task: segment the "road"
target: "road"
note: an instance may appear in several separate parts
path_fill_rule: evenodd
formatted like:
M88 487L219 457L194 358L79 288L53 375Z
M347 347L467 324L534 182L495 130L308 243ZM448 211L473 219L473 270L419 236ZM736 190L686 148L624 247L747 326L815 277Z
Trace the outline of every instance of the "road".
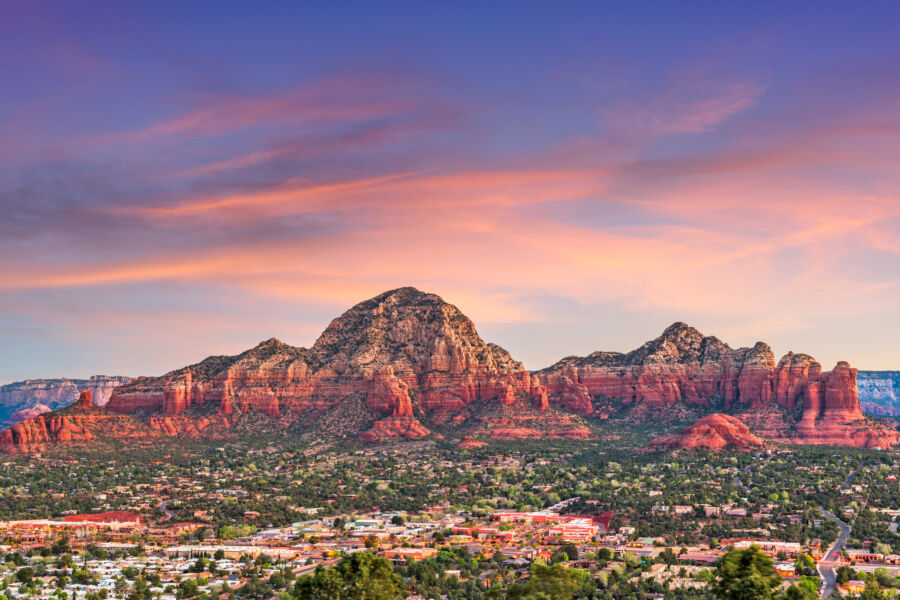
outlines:
M167 509L167 506L170 501L166 500L159 503L159 509L165 513L166 517L161 521L166 521L170 520L176 516L177 514Z
M821 511L826 518L836 521L840 529L840 533L838 538L834 544L828 549L823 557L819 562L817 566L818 571L823 582L822 593L822 598L828 598L833 594L836 584L836 569L839 565L841 552L850 536L851 527L828 510L821 508Z
M823 583L821 592L822 598L829 598L833 593L836 586L836 570L839 565L841 552L850 536L851 526L841 520L835 515L823 507L819 507L825 517L837 522L840 532L838 539L826 552L823 557L818 563L817 568ZM844 489L850 485L859 469L865 464L865 460L849 474L845 480L837 489Z

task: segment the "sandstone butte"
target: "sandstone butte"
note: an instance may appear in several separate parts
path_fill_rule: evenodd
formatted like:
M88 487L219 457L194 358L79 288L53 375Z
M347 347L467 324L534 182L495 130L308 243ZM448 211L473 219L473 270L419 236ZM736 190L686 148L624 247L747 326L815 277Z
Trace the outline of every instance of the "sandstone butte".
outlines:
M705 448L713 450L720 450L725 448L748 449L764 445L763 439L751 433L748 427L740 420L732 416L719 413L713 413L702 418L679 433L655 439L648 445L653 449L671 450Z
M589 422L614 417L633 422L662 421L719 412L734 414L759 433L789 442L887 447L898 443L898 432L864 418L860 409L854 369L841 362L829 373L808 355L789 353L778 362L767 344L735 349L682 323L672 324L661 336L628 353L597 352L585 357L568 357L541 371L529 372L502 347L482 341L470 319L438 296L401 287L364 301L334 320L310 348L294 347L272 338L237 356L215 356L159 377L141 377L114 389L102 416L130 416L129 426L141 427L162 436L223 437L244 414L266 415L271 426L336 436L358 436L373 443L395 438L417 439L446 432L463 435L468 446L489 438L510 439L533 437L580 439L594 437ZM98 434L86 420L59 422L59 411L48 413L0 433L0 449L14 450Z

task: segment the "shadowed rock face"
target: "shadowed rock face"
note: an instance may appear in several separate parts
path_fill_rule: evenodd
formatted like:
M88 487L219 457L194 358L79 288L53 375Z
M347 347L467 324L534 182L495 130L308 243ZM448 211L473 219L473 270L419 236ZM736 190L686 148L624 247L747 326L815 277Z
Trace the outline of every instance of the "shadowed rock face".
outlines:
M860 401L864 412L868 414L883 416L900 416L900 371L859 371L857 375Z
M585 357L569 357L532 375L502 347L483 342L469 318L436 295L401 287L360 303L332 321L311 348L294 347L272 338L237 356L215 356L157 378L138 378L114 390L107 406L110 415L133 415L135 422L163 436L220 437L243 415L266 415L270 427L314 429L332 436L357 435L368 441L429 436L436 427L465 433L472 444L476 438L585 438L594 435L582 417L605 419L627 412L631 420L667 420L675 409L689 408L694 412L727 411L770 436L797 442L887 446L896 443L896 433L861 421L855 369L843 362L826 374L810 355L789 353L778 362L767 344L735 349L682 323L672 324L661 336L628 353L597 352ZM8 442L86 437L92 432L72 434L73 421L59 428L65 434L43 433L57 413L49 413L23 425Z
M746 449L763 445L765 441L750 432L747 426L737 418L725 414L715 413L702 418L678 434L655 439L650 444L651 448L668 450L681 449L708 448L714 450L720 450L725 448Z

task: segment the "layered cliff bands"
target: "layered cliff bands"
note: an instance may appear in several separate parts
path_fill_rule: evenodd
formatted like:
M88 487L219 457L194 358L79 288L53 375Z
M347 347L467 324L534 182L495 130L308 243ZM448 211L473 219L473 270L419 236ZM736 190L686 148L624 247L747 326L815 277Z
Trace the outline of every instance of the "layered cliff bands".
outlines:
M831 372L823 372L820 364L809 355L788 353L777 362L770 347L761 341L751 348L732 349L715 337L707 337L683 323L674 323L658 338L627 354L598 352L585 357L569 357L534 375L533 380L547 391L550 400L582 414L591 414L599 400L610 400L632 410L636 420L658 419L674 407L689 406L721 410L739 415L760 425L769 436L797 443L832 444L873 447L895 445L899 439L896 431L863 420L856 382L857 370L840 361Z
M883 416L891 416L896 417L900 416L900 371L858 371L858 384L860 401L864 412L868 414Z
M96 375L86 379L69 379L65 378L30 380L22 381L0 386L0 421L6 421L7 426L55 409L63 408L73 403L79 396L81 390L91 390L95 405L105 406L115 387L129 382L132 378L115 376Z
M216 356L159 377L136 379L115 389L103 414L124 415L160 436L222 437L241 415L260 415L271 428L329 436L358 436L373 443L394 438L416 439L442 432L460 433L472 445L479 439L560 438L580 439L594 437L588 420L617 419L633 423L657 421L728 411L767 436L794 442L889 446L897 442L897 433L863 420L856 388L856 370L841 362L828 373L809 355L789 353L778 362L767 344L735 349L680 322L670 326L660 337L629 353L597 352L585 357L569 357L542 371L530 373L503 348L483 341L468 318L438 296L402 287L360 303L333 321L310 348L293 347L273 338L237 356ZM24 425L2 443L70 437L77 422L49 424L52 412Z
M150 439L158 437L159 433L130 416L113 413L93 404L91 390L83 390L75 403L66 408L37 416L16 424L0 432L0 451L11 453L40 451L53 444L81 444L93 442L101 437L119 441L123 440Z

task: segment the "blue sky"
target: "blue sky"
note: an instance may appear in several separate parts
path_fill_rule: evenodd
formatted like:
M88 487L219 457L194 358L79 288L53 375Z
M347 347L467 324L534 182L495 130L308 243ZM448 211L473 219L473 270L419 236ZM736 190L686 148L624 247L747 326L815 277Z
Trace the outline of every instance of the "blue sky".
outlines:
M863 368L898 368L900 256L900 138L900 48L895 37L900 8L895 3L711 3L452 3L322 3L99 3L7 3L0 29L0 355L0 382L39 376L160 373L214 354L237 352L271 336L305 346L344 308L387 289L410 284L441 295L470 314L485 339L502 344L530 368L540 368L567 354L631 349L679 319L739 346L766 339L779 355L789 350L809 352L829 368L839 359Z

